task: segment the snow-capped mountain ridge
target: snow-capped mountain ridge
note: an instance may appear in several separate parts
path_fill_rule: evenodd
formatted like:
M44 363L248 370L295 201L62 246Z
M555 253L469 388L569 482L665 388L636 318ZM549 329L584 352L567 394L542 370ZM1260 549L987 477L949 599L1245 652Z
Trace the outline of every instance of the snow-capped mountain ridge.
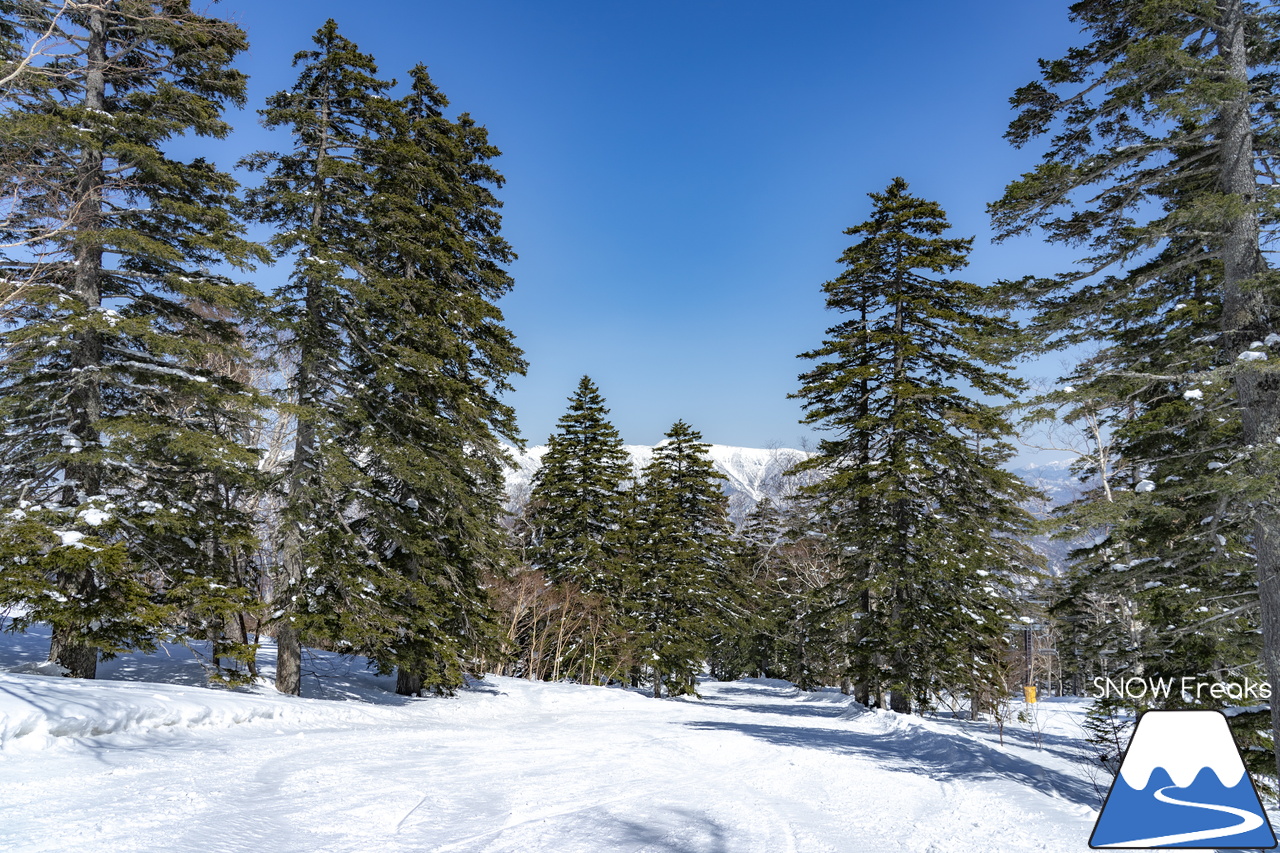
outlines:
M730 500L730 516L736 523L741 521L757 503L767 497L775 499L793 494L807 479L786 474L795 465L812 454L789 448L760 449L711 444L706 451L717 471L726 477L722 485ZM526 501L535 475L548 448L542 445L522 451L507 447L515 466L507 470L506 487L510 505L517 506ZM655 447L644 445L626 445L635 474L652 461Z
M776 501L792 495L802 486L814 480L818 475L786 476L794 465L814 454L793 448L752 448L711 444L707 452L715 467L725 478L722 485L730 500L730 517L739 524L757 503L767 497ZM1069 469L1074 460L1064 459L1022 467L1014 471L1030 484L1044 491L1050 498L1049 505L1055 505L1072 500L1079 494L1081 485ZM505 448L515 464L505 472L509 509L518 508L527 500L534 475L541 465L548 446L540 445L522 451L509 447ZM655 447L644 445L626 445L636 475L652 460Z

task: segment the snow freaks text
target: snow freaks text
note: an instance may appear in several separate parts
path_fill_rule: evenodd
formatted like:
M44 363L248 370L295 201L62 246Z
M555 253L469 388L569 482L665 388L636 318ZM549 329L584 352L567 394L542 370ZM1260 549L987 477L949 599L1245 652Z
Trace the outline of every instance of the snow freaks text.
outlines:
M1155 677L1100 677L1093 678L1094 698L1145 699L1167 698L1176 691L1184 697L1227 699L1239 701L1250 699L1269 700L1272 694L1270 683L1263 681L1257 681L1247 678L1233 682L1207 680L1194 676L1161 678Z

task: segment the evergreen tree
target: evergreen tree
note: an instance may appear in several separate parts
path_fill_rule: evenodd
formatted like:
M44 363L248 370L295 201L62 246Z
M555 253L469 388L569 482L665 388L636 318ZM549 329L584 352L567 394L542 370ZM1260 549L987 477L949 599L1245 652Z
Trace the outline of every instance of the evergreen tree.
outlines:
M778 587L787 580L779 555L785 536L783 515L776 504L767 496L755 505L733 537L733 552L730 564L734 588L740 591L744 617L727 621L712 639L709 661L712 676L721 681L733 680L742 675L779 677L779 638L787 613L786 602Z
M740 610L728 576L731 553L728 502L718 483L722 478L707 455L701 434L680 420L669 431L644 470L639 492L633 560L636 574L630 605L639 662L652 667L654 696L658 698L665 678L670 696L695 692L695 679L719 624Z
M883 703L885 690L892 691L894 708L905 711L911 700L925 704L936 690L972 688L999 680L999 663L1009 611L1011 573L1029 564L1029 554L1013 537L1028 530L1032 520L1018 505L1034 493L1000 466L1012 452L1005 440L1012 430L1001 410L956 388L961 384L986 397L1010 397L1021 385L1003 369L1012 352L1008 318L981 287L943 276L965 266L972 240L942 237L949 226L939 205L911 196L900 177L883 192L870 194L875 206L870 219L845 231L862 238L840 257L846 271L824 286L828 307L851 317L830 328L823 346L801 356L820 362L800 377L805 421L833 433L799 469L819 471L826 476L811 490L839 548L839 572L824 621L839 634L852 616L848 669L861 691Z
M392 85L377 78L375 61L338 33L331 19L314 36L317 49L296 54L302 69L293 89L273 95L263 113L267 126L288 128L295 143L289 154L257 153L246 164L269 175L248 197L257 218L281 229L271 242L278 253L297 255L291 281L276 294L292 372L289 408L297 423L281 535L282 569L277 588L278 689L298 693L302 632L397 670L400 693L460 686L467 650L487 643L491 628L480 572L501 562L501 436L516 441L514 414L498 397L525 364L494 302L512 286L503 265L515 257L499 233L499 204L490 189L503 181L489 161L499 153L469 116L445 119L446 100L420 65L411 72L410 93L398 101L384 95Z
M336 23L329 19L313 37L317 49L296 53L293 65L303 67L292 89L272 95L262 113L264 126L289 130L293 142L287 153L258 152L243 162L247 168L268 173L265 183L247 193L248 210L255 220L278 227L269 244L278 256L297 255L289 282L276 293L276 321L285 341L281 359L294 367L289 380L287 413L297 421L287 475L280 533L281 572L275 580L275 632L278 650L277 689L294 695L300 692L302 631L310 627L338 637L357 630L368 618L362 592L353 600L340 600L346 566L359 566L365 553L358 539L345 525L358 474L335 436L343 402L353 389L345 370L346 330L350 325L350 289L362 265L374 168L371 155L382 97L392 84L377 78L375 61L338 33Z
M361 476L360 520L352 526L378 560L369 570L380 575L378 603L392 609L393 622L363 642L378 665L398 668L398 693L451 689L462 684L462 666L470 649L484 649L492 640L491 614L480 580L483 571L503 565L501 524L505 456L498 439L518 442L514 412L498 395L510 389L509 375L524 372L525 362L495 303L514 283L504 267L515 255L500 234L500 203L491 192L504 181L490 161L501 153L466 113L453 122L443 115L449 100L436 89L423 65L411 70L409 94L384 106L364 255L368 260L351 291L354 305L350 325L352 389L343 404L341 444Z
M579 605L587 617L600 610L608 629L590 635L587 643L572 643L569 649L576 659L576 667L567 662L556 669L560 673L576 668L583 678L600 669L611 670L622 660L622 604L627 585L622 539L626 522L626 490L632 467L618 432L608 420L603 398L590 378L583 375L556 432L549 437L547 450L533 481L528 514L533 536L531 562L554 582L574 592L565 605ZM579 621L594 627L598 619L587 618Z
M22 187L0 229L0 243L13 247L0 261L0 276L25 285L13 294L0 395L1 490L5 506L0 602L29 608L16 625L42 620L53 626L51 657L79 677L93 677L98 653L150 645L161 632L181 631L180 613L198 622L227 616L244 606L250 593L232 582L229 566L236 553L253 546L249 518L220 498L227 488L254 488L255 453L238 445L231 434L256 416L258 397L234 377L208 368L209 360L247 358L234 321L257 310L257 291L210 270L223 265L246 269L259 255L230 211L236 183L204 159L184 161L166 154L166 143L184 135L221 138L228 132L221 109L244 102L245 77L230 64L247 42L234 24L193 13L186 1L88 0L62 8L35 2L9 3L2 12L5 34L24 56L35 44L59 44L58 51L36 51L8 82L0 125L7 184Z
M533 557L534 565L546 571L552 580L577 582L586 592L598 592L615 598L621 593L618 538L623 522L623 484L631 476L629 458L618 432L607 419L608 411L598 390L589 377L583 376L570 402L568 412L558 420L558 431L549 437L547 451L534 478L531 494L531 522L536 529Z
M1280 678L1280 529L1275 496L1280 434L1280 383L1269 350L1276 342L1277 280L1261 248L1264 233L1275 228L1279 200L1270 185L1277 153L1276 90L1280 19L1272 9L1246 2L1156 4L1137 0L1084 0L1070 9L1091 40L1059 60L1041 62L1041 80L1020 88L1011 101L1020 111L1006 137L1019 146L1049 134L1043 163L1010 185L991 213L1004 236L1041 228L1051 240L1090 247L1077 270L1049 279L1024 282L1020 292L1036 304L1041 336L1063 342L1103 340L1103 357L1080 371L1088 393L1104 388L1125 411L1121 441L1138 479L1110 550L1127 554L1124 565L1145 567L1152 590L1140 598L1156 628L1178 643L1162 665L1212 670L1251 653L1236 631L1262 626L1263 662L1273 684ZM1256 617L1247 611L1249 563L1256 574L1262 607ZM1274 708L1273 728L1280 728L1280 708Z

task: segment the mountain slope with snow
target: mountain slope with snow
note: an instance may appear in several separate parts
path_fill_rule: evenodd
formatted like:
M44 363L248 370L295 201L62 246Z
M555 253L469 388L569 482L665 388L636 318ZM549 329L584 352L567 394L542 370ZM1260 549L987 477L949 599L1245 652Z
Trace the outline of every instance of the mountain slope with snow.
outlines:
M788 469L812 455L803 451L786 448L767 449L747 448L710 444L707 452L717 471L725 477L722 486L730 501L730 516L736 523L741 521L759 501L766 497L776 499L794 494L799 487L811 480L811 476L787 476ZM512 448L507 449L516 465L507 471L506 486L510 504L517 506L527 500L534 476L548 448L543 444L521 452ZM629 445L625 448L629 455L633 470L637 474L652 460L655 447L643 445Z
M793 495L804 485L815 481L817 475L812 473L796 476L786 476L792 467L813 454L792 448L749 448L709 444L708 453L717 471L725 477L722 486L730 501L730 518L739 524L764 497L777 501ZM1070 469L1073 460L1066 459L1027 465L1013 471L1047 496L1049 500L1028 508L1037 515L1044 517L1051 507L1074 500L1083 488ZM534 477L547 450L545 444L522 451L506 448L515 465L506 471L506 486L509 509L516 509L527 501ZM654 447L628 444L626 448L634 471L637 475L652 459ZM1060 568L1065 557L1066 545L1045 539L1036 545L1047 554L1054 567Z

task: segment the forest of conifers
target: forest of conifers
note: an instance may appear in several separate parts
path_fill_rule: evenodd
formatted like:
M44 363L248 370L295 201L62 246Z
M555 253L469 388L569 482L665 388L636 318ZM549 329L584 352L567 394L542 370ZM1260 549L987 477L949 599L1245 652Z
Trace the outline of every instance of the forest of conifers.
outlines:
M278 690L299 692L307 646L367 657L405 693L448 692L483 672L650 687L656 696L696 692L697 675L783 677L803 686L840 685L864 703L916 712L942 704L994 712L1024 678L1020 619L1033 618L1055 653L1058 685L1110 674L1280 681L1280 334L1271 244L1280 209L1277 191L1280 20L1270 6L1239 1L1082 0L1070 7L1084 40L1013 94L1008 144L1040 153L1039 165L991 193L990 215L999 239L1030 235L1075 249L1079 263L1055 275L991 283L964 280L973 239L952 233L945 211L900 178L869 191L835 277L821 286L833 324L807 353L793 395L823 440L795 472L804 487L760 505L736 530L700 431L678 420L642 471L631 467L601 391L587 375L571 393L526 503L508 513L503 493L504 447L523 443L505 394L528 365L500 311L515 254L501 234L499 151L482 122L452 105L420 64L392 79L330 19L292 59L296 82L254 107L279 146L227 164L173 155L175 140L234 134L223 113L245 105L247 35L232 22L192 11L188 0L14 0L0 5L0 256L3 321L0 423L0 601L17 631L41 622L52 627L51 658L73 677L91 678L101 656L177 640L207 648L210 680L235 685L255 678L258 647L273 639ZM1082 495L1044 520L1031 515L1036 491L1007 471L1020 430L1048 422L1074 437ZM1054 390L1033 395L1016 370L1017 360L1061 347L1087 353ZM1073 545L1066 573L1050 576L1028 541L1047 526ZM1236 724L1264 749L1267 726L1256 709ZM283 286L264 288L256 277L266 268L288 270ZM1208 699L1170 696L1167 707Z

